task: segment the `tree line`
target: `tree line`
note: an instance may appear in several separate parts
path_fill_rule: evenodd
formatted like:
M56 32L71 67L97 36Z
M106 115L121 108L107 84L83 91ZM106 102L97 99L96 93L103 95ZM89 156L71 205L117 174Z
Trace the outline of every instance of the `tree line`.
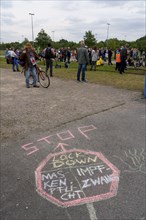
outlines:
M58 41L53 41L50 36L46 33L44 29L41 29L34 41L35 42L29 41L26 37L22 42L0 43L0 50L4 50L7 48L15 48L22 49L25 43L29 42L27 41L31 42L35 49L41 50L45 48L47 46L48 42L51 42L52 46L57 49L61 48L65 48L69 47L72 49L78 48L80 44L72 41L68 41L64 39L62 39ZM92 31L88 30L90 31L85 32L85 34L83 38L85 40L85 44L90 48L91 48L94 46L96 46L98 48L110 48L113 50L127 44L129 48L137 48L140 50L145 50L146 52L146 34L145 36L140 38L135 41L128 42L128 41L123 40L119 40L116 38L109 39L104 41L100 41L98 42L95 37L93 33L92 35Z

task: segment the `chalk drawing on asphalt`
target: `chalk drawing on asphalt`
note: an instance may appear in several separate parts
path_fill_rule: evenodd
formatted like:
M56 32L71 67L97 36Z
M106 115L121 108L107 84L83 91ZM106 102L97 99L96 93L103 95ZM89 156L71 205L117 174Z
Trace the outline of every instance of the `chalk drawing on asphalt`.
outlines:
M47 148L52 150L52 145L55 149L54 144L57 140L58 143L71 140L72 139L76 138L72 131L68 130L65 130L65 131L54 134L39 138L40 139L36 140L36 143L33 142L22 145L21 148L25 151L27 156L31 156L35 153L40 151L42 149L41 147L44 143L50 148ZM88 140L90 140L91 139L88 134L89 133L90 135L91 131L97 130L97 129L94 125L90 124L92 125L88 125L80 127L77 128L78 134L79 135L83 137Z
M118 158L123 163L128 166L128 169L123 171L126 172L140 172L146 174L146 169L145 165L146 159L146 154L144 149L137 151L139 150L134 149L134 151L128 150L128 152L124 151L125 156L126 157L122 158L116 155L113 156L117 158Z
M61 147L61 152L53 153L49 154L39 165L35 172L36 186L37 191L41 196L55 204L62 207L66 207L90 203L110 198L116 196L118 188L119 178L119 170L110 162L104 157L102 153L85 150L78 149L66 150L64 143L59 143L57 148Z

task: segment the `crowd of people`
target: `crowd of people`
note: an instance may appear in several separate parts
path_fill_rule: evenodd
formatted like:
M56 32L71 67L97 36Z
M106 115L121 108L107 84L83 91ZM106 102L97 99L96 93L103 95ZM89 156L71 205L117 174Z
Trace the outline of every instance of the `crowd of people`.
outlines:
M78 83L81 79L84 83L86 80L85 74L88 65L90 67L90 71L94 70L95 72L97 66L104 65L105 61L109 65L113 65L112 60L115 60L116 65L115 70L122 74L124 73L127 68L127 65L132 66L135 59L136 61L140 57L145 57L145 52L144 50L140 52L137 48L133 48L129 49L127 45L121 46L123 47L118 48L114 51L110 48L102 49L104 48L98 48L95 46L92 48L88 48L85 44L84 39L80 43L80 47L76 49L70 49L70 47L57 49L51 47L51 43L48 43L47 47L37 53L36 51L29 42L28 42L20 52L17 48L6 49L5 57L8 64L11 63L13 72L20 71L19 66L23 66L25 73L25 77L26 87L29 88L29 78L31 74L33 78L33 87L40 87L37 84L37 77L35 65L37 60L43 59L46 67L45 71L47 76L49 71L49 76L53 77L53 61L56 60L56 62L64 62L64 65L67 69L70 62L74 62L74 61L78 63L77 75L77 79ZM83 73L80 80L81 71Z

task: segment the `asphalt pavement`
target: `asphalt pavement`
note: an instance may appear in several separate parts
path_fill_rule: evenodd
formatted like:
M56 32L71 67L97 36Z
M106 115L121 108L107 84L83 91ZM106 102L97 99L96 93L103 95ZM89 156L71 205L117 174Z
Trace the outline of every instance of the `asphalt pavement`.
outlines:
M1 196L1 202L0 215L2 220L146 220L146 215L145 208L146 200L145 181L146 173L145 160L146 162L145 141L145 122L146 116L145 100L140 92L124 90L90 83L79 83L75 81L68 81L59 79L55 77L51 78L51 86L47 89L41 88L34 88L26 89L23 75L19 73L14 73L7 69L1 69L1 167Z

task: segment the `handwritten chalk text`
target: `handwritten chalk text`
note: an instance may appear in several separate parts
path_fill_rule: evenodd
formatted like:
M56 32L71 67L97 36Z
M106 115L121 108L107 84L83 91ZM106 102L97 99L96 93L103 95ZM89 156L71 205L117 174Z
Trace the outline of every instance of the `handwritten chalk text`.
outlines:
M78 168L77 171L78 175L81 176L86 176L87 174L91 176L94 175L95 171L100 171L98 172L103 173L103 170L107 170L107 169L102 163L101 165L93 166L82 168Z
M26 151L26 155L28 156L33 154L40 150L41 149L41 145L45 143L48 147L49 144L50 148L55 144L54 150L56 147L56 140L58 146L58 141L68 141L68 140L76 138L74 134L69 130L66 131L65 131L50 135L43 137L37 140L35 144L33 142L22 145L21 148ZM87 139L90 140L90 138L87 134L87 133L91 133L91 131L93 131L97 129L94 125L87 125L89 126L84 126L77 128L78 131L80 135L81 135Z
M66 154L60 156L56 158L57 157L54 157L52 163L54 168L58 168L64 166L73 166L78 165L92 163L90 162L95 163L96 163L98 159L98 157L94 155L90 156L86 155L86 157L84 154L77 152L74 153Z

